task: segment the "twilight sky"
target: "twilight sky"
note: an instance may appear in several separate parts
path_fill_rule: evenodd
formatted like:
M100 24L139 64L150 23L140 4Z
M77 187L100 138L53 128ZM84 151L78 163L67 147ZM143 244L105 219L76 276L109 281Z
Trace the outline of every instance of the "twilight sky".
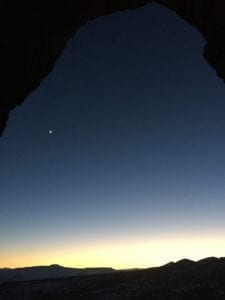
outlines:
M13 112L4 135L0 142L0 177L1 181L0 218L0 267L13 267L57 263L68 266L80 267L109 266L120 268L154 266L183 258L199 259L208 256L225 256L225 93L224 84L202 58L202 52L205 42L197 31L170 11L155 5L149 5L144 8L97 19L81 29L74 39L70 41L54 70L36 91L25 101L24 105Z

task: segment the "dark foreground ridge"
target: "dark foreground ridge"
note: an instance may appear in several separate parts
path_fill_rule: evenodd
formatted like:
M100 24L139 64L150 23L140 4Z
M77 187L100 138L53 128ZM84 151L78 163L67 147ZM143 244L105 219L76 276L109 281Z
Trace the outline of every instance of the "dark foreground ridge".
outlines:
M225 299L225 258L216 258L212 257L195 262L190 260L185 259L175 263L170 263L161 267L142 270L122 271L116 271L108 273L83 276L68 277L16 282L2 282L0 285L0 300L64 300L80 299L95 300L115 300L132 299L171 300L182 299L190 300L194 299L199 300L219 300Z
M192 25L202 34L206 41L206 45L204 51L204 56L207 61L216 71L219 77L225 80L225 0L121 0L59 0L55 1L49 0L41 1L19 0L1 0L0 7L0 32L1 36L0 47L0 77L1 81L0 98L0 136L3 133L10 111L18 105L22 104L25 98L40 85L41 81L52 71L55 63L61 54L68 40L76 34L79 29L89 21L101 16L105 16L123 10L137 8L149 3L154 2L167 7L174 11L181 17L187 21Z

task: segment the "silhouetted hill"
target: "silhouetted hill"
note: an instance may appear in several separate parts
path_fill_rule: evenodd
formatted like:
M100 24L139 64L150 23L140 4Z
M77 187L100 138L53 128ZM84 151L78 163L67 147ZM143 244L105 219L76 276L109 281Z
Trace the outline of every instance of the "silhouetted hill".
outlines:
M76 268L69 268L54 264L53 265L47 266L40 266L30 267L11 269L0 269L0 282L5 281L9 282L10 281L25 281L37 279L41 279L61 277L68 277L75 276L88 275L106 273L112 272L115 271L111 268L82 268L84 269Z
M95 300L142 300L146 299L157 300L190 300L194 299L199 300L225 300L225 258L208 258L196 262L188 260L182 260L176 263L170 263L161 267L139 270L116 271L105 274L99 274L83 276L56 278L41 280L35 280L19 282L7 282L0 284L0 300L72 300L76 299ZM63 268L59 266L50 266L50 268Z

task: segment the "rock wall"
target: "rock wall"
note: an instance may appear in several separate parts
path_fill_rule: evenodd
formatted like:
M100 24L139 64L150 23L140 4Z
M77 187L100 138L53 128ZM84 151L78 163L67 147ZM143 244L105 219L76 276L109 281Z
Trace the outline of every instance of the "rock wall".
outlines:
M32 1L28 0L1 0L0 5L0 77L1 81L0 96L0 136L3 132L10 112L16 105L21 105L26 97L35 89L39 86L41 82L52 70L55 63L65 46L67 41L76 34L80 27L90 20L103 15L108 15L114 12L129 9L134 9L145 5L154 1L148 0L58 0L57 1L49 0ZM179 16L185 19L199 30L206 39L206 46L204 50L204 56L208 62L216 71L219 77L225 80L225 0L156 0L156 2L169 8L177 12Z

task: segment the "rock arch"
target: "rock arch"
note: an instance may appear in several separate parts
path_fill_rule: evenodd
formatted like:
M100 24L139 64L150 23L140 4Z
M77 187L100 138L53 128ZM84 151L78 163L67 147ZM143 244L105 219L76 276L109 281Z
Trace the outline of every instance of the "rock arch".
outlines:
M81 26L99 16L108 15L118 11L137 8L153 2L163 5L175 11L181 17L197 28L206 40L206 44L203 55L208 62L216 71L219 77L225 80L225 0L219 0L215 1L209 0L131 0L60 0L57 1L49 0L35 2L27 0L2 0L0 6L0 31L1 35L0 46L0 74L1 78L0 101L0 136L3 132L10 112L16 105L21 105L26 97L39 86L41 82L52 70L55 63L65 46L67 41L74 36Z

